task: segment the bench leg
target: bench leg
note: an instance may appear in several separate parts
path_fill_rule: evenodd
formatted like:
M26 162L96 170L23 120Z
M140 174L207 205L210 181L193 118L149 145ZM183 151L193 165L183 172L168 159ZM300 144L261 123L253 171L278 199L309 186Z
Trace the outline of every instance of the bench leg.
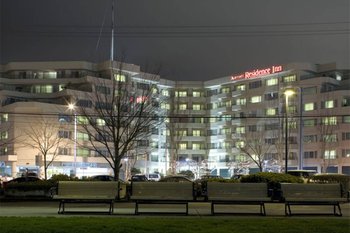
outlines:
M262 216L266 216L266 212L264 202L263 202L261 203L260 204L260 213Z
M110 215L113 214L114 208L114 202L112 201L110 202L109 213Z
M64 214L65 212L65 201L63 200L61 200L59 204L58 214Z
M135 205L135 215L138 215L139 214L138 207L138 203L136 200Z
M334 205L334 215L337 216L342 216L341 208L339 203L338 203ZM337 211L338 209L338 213Z
M186 217L188 214L188 203L186 203Z
M214 204L215 203L211 202L211 215L214 215Z
M291 212L290 204L289 203L285 203L285 216L291 216L292 215Z

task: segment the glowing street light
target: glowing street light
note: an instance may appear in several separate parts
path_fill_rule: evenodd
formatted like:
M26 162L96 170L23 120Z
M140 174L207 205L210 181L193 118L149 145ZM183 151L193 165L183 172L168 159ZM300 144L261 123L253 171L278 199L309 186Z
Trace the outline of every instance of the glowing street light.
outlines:
M293 90L289 89L284 92L285 98L285 172L287 175L288 169L288 152L289 154L288 147L288 127L289 129L288 122L288 110L289 102L288 104L289 97L295 94L295 92Z
M68 109L72 111L74 114L74 153L73 151L74 155L74 161L73 165L74 171L74 176L76 176L76 172L77 168L76 164L77 156L77 118L75 110L75 105L71 103L68 104Z

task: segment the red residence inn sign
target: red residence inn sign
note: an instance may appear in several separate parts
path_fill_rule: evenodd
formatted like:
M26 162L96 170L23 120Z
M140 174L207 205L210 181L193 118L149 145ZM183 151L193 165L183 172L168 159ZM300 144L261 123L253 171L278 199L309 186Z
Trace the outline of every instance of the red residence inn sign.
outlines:
M241 74L235 76L231 76L231 81L237 81L247 79L252 79L257 78L268 75L276 73L281 72L283 71L283 67L280 65L278 66L273 66L269 68L252 70L253 71L247 71Z

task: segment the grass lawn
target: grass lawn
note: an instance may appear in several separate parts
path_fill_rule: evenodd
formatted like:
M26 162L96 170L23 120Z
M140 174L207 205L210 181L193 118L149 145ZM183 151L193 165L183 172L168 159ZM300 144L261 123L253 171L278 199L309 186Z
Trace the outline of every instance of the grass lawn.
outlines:
M113 232L128 233L176 233L180 232L191 233L259 233L335 233L350 233L350 222L348 218L325 217L319 218L307 217L303 218L299 217L286 217L276 218L268 217L264 218L256 217L194 217L170 217L172 216L160 217L143 216L133 217L70 217L0 217L0 233L39 233L43 232L58 233L64 232L81 233L109 233Z

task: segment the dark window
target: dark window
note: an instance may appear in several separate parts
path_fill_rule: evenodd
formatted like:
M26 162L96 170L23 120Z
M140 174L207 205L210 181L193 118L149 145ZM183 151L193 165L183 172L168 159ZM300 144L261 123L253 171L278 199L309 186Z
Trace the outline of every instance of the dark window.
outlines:
M258 88L262 86L262 82L263 81L259 80L257 81L256 81L249 83L249 89L253 89Z

